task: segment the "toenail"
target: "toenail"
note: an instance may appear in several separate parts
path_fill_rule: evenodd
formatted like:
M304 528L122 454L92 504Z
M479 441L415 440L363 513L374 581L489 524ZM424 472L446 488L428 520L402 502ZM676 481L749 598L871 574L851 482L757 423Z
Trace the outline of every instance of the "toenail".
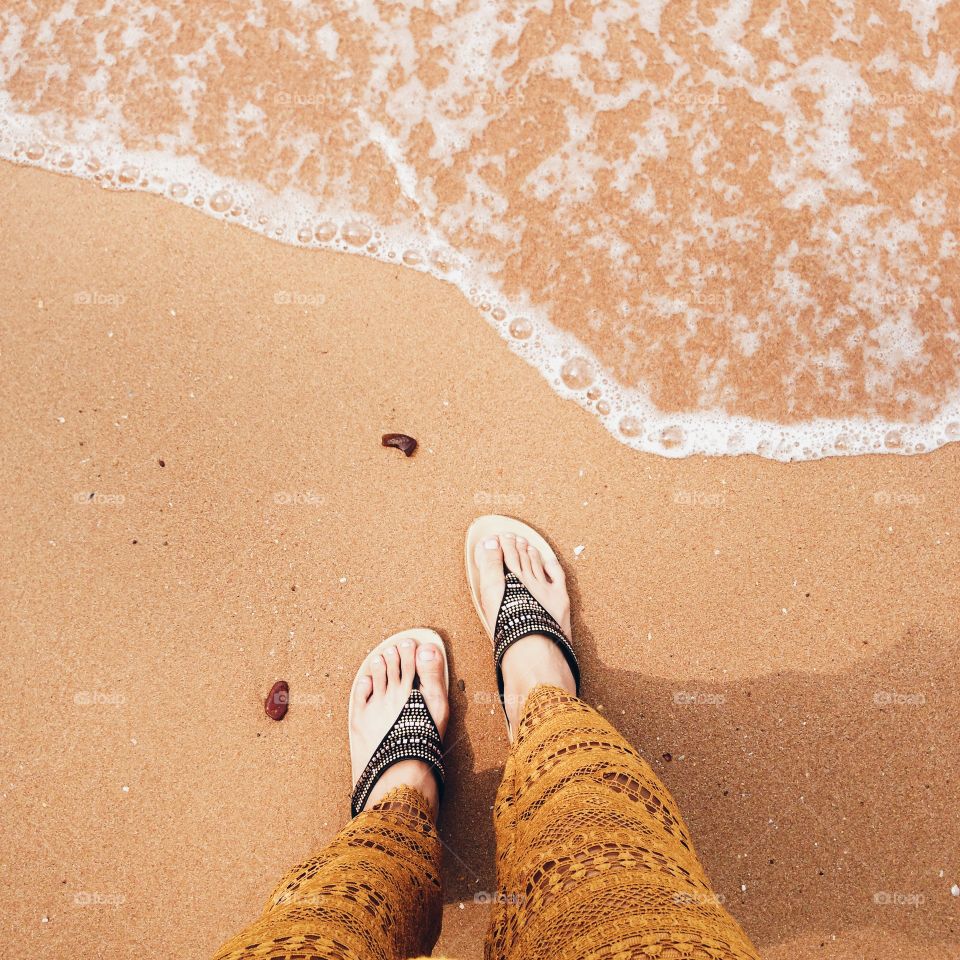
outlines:
M395 647L391 647L385 651L385 655L393 657L397 652Z
M429 649L423 649L420 653L420 659L424 661L430 661L436 658L436 651Z
M518 537L517 540L517 545L521 547L526 546L526 541L523 537Z
M413 645L413 641L409 639L406 639L401 642L400 646L404 648L408 648Z
M490 538L485 540L483 546L487 549L496 549L499 545L498 541L494 538Z

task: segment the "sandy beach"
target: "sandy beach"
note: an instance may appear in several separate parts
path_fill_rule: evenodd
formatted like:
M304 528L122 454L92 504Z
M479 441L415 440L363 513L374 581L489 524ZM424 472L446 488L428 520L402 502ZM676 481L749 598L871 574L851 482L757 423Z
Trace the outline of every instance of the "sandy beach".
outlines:
M282 871L329 839L350 814L345 698L360 658L378 641L404 626L432 626L448 643L453 681L449 787L442 817L447 905L439 951L468 960L479 957L494 874L490 808L507 746L486 639L472 609L463 574L463 533L478 513L519 515L549 536L569 573L587 697L628 735L678 798L716 888L768 960L947 960L960 952L960 826L956 716L960 622L960 444L919 456L865 456L786 465L751 457L669 460L627 449L514 355L457 290L430 277L357 257L293 249L147 195L111 193L67 177L4 165L0 205L6 243L2 271L3 561L2 920L5 957L204 957L257 913ZM264 716L263 698L277 679L289 681L292 705L280 724ZM413 458L379 445L388 430L418 438Z

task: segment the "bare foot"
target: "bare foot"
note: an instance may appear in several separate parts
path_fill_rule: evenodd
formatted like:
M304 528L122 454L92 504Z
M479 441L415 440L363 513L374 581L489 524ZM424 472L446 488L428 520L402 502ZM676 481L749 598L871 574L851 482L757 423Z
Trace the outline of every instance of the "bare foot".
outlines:
M357 782L374 751L399 715L411 692L416 675L420 678L420 690L442 738L445 733L449 714L448 696L444 688L444 669L442 655L434 644L418 644L411 637L400 639L399 645L387 648L383 653L369 658L353 689L353 713L351 730L353 747L351 756L353 783ZM439 794L435 776L427 764L418 760L405 760L390 766L379 778L363 808L367 810L391 790L402 785L411 787L427 799L435 821L439 808Z
M481 606L489 627L493 632L505 588L504 565L517 576L529 591L558 622L567 638L571 638L570 604L563 571L558 561L552 558L542 558L539 551L524 538L506 533L479 542L474 553L480 577ZM539 684L550 684L575 694L576 687L573 675L562 652L555 642L542 634L532 634L512 644L504 655L501 665L504 681L504 702L511 730L516 728L528 695Z

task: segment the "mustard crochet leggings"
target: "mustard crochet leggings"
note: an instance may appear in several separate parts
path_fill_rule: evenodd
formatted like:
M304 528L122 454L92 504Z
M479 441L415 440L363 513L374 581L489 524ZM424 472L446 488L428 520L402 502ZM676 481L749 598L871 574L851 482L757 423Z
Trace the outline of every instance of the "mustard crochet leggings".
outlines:
M497 885L486 946L486 960L625 960L632 957L671 960L758 960L758 953L735 920L723 909L703 870L675 801L648 765L605 719L583 702L555 687L539 686L528 698L496 800ZM439 935L441 915L440 842L421 795L403 786L351 821L320 853L291 870L270 897L261 916L219 950L215 960L397 960L429 954Z

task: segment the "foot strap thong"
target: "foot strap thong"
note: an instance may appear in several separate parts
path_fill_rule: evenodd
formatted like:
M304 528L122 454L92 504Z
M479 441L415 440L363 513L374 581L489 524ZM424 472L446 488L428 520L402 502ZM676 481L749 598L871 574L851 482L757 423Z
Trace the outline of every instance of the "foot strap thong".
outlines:
M389 767L404 760L418 760L428 764L437 781L439 791L442 796L444 777L442 737L419 689L413 689L396 720L376 748L354 788L351 800L351 814L354 818L362 811L378 780Z
M514 573L505 569L505 589L496 621L493 640L494 648L494 659L500 700L505 712L504 695L504 683L501 666L504 655L513 644L527 636L534 634L545 635L556 643L563 654L572 673L578 695L580 686L580 669L574 650L558 622L529 591Z

